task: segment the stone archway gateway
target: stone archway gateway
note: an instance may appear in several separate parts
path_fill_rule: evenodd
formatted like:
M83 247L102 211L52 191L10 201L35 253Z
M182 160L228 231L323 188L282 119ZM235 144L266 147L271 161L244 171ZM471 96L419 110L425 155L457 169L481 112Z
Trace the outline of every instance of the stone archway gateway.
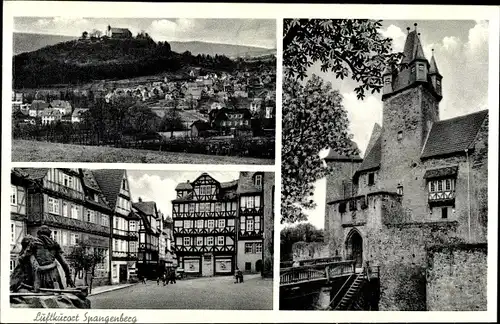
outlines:
M362 267L363 263L363 241L361 235L357 229L353 229L349 234L346 240L346 256L348 260L354 260L356 263L356 267Z

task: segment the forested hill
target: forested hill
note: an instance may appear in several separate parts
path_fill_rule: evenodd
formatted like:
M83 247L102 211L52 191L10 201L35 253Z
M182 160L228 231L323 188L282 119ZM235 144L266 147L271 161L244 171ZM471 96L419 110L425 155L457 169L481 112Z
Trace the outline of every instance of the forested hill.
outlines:
M188 51L181 54L172 51L169 42L154 42L150 37L121 40L113 39L91 40L72 40L41 48L35 51L14 56L13 61L13 80L15 88L36 88L58 84L83 84L94 80L113 79L122 79L155 74L162 72L174 72L185 66L198 66L218 70L231 72L236 68L238 63L225 56L193 55ZM239 64L256 64L239 62Z

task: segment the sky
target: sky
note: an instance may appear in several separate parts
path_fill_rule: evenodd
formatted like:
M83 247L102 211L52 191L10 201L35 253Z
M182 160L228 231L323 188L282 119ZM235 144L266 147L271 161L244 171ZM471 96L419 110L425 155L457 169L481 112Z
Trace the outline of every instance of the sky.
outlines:
M443 98L440 104L440 119L446 119L474 112L480 110L487 109L488 91L488 22L482 21L454 21L450 20L436 21L411 21L393 20L383 22L381 33L385 36L393 39L393 51L402 51L407 33L406 27L415 28L414 23L418 24L417 29L421 34L420 39L426 56L429 61L433 49L438 68L443 78ZM320 72L320 64L316 64L309 69L308 73L318 75L328 81L332 82L333 88L339 90L343 97L343 103L348 113L350 124L350 130L355 141L363 154L375 123L382 123L382 107L381 94L369 95L362 101L357 99L354 90L357 82L350 80L339 81L331 74ZM325 200L325 192L326 182L323 178L317 182L314 199L318 206L315 210L308 211L309 222L320 228L324 228Z
M155 19L149 18L89 18L67 17L16 17L14 23L14 31L18 32L70 36L81 36L83 31L99 30L103 32L108 26L122 28L127 28L135 35L144 30L156 41L199 41L270 48L276 48L276 21L267 19L193 19L183 18L175 19L159 18Z
M138 202L139 196L144 201L155 201L159 210L166 216L172 216L172 206L171 201L177 198L175 188L179 183L189 181L191 182L197 179L203 172L184 171L153 171L127 170L128 179L132 198L132 202ZM217 172L211 171L207 173L219 182L225 182L239 179L239 172Z

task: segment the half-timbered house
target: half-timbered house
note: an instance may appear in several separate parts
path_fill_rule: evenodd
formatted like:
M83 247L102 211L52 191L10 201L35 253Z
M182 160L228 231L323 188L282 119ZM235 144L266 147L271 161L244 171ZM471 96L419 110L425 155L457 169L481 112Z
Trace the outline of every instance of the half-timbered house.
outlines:
M240 270L247 272L261 272L263 267L263 247L264 215L264 172L241 172L238 182L238 187L237 192L239 196L239 209L237 245L237 263Z
M17 263L18 256L21 251L21 242L27 232L26 221L27 214L26 213L26 194L28 183L26 180L17 170L13 169L11 173L11 183L10 206L11 213L10 214L10 271L13 271Z
M139 197L139 201L133 204L134 213L136 213L140 218L138 231L139 233L138 264L138 272L150 279L154 279L161 274L159 255L159 239L161 232L161 219L155 202L151 201L145 202Z
M14 170L17 175L28 182L25 192L26 196L26 233L36 236L40 226L45 225L51 227L53 239L59 243L66 254L70 254L74 246L82 242L92 251L99 250L105 257L104 261L97 266L93 284L97 285L109 283L109 253L110 221L111 211L105 200L99 187L91 185L84 180L84 171L80 169L19 168ZM23 191L17 186L17 200ZM82 272L79 276L83 276Z
M219 182L205 172L192 182L180 183L176 188L177 198L172 201L173 209L172 213L174 224L173 233L175 240L175 248L178 259L179 267L183 268L187 275L201 276L224 275L232 274L236 266L235 252L237 205L237 180L229 182Z
M111 260L111 284L130 281L132 276L136 271L138 240L138 220L136 215L132 212L131 203L131 195L126 170L104 169L92 170L92 175L101 189L108 204L112 210L112 219L110 223L112 227L110 244L112 249Z

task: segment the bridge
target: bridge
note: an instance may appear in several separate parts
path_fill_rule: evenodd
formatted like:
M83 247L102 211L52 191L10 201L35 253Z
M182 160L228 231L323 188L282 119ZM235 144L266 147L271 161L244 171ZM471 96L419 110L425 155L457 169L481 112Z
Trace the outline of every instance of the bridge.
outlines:
M280 309L311 309L352 310L373 310L378 308L379 272L379 267L357 265L354 260L341 261L331 258L313 259L301 261L300 266L280 268Z

